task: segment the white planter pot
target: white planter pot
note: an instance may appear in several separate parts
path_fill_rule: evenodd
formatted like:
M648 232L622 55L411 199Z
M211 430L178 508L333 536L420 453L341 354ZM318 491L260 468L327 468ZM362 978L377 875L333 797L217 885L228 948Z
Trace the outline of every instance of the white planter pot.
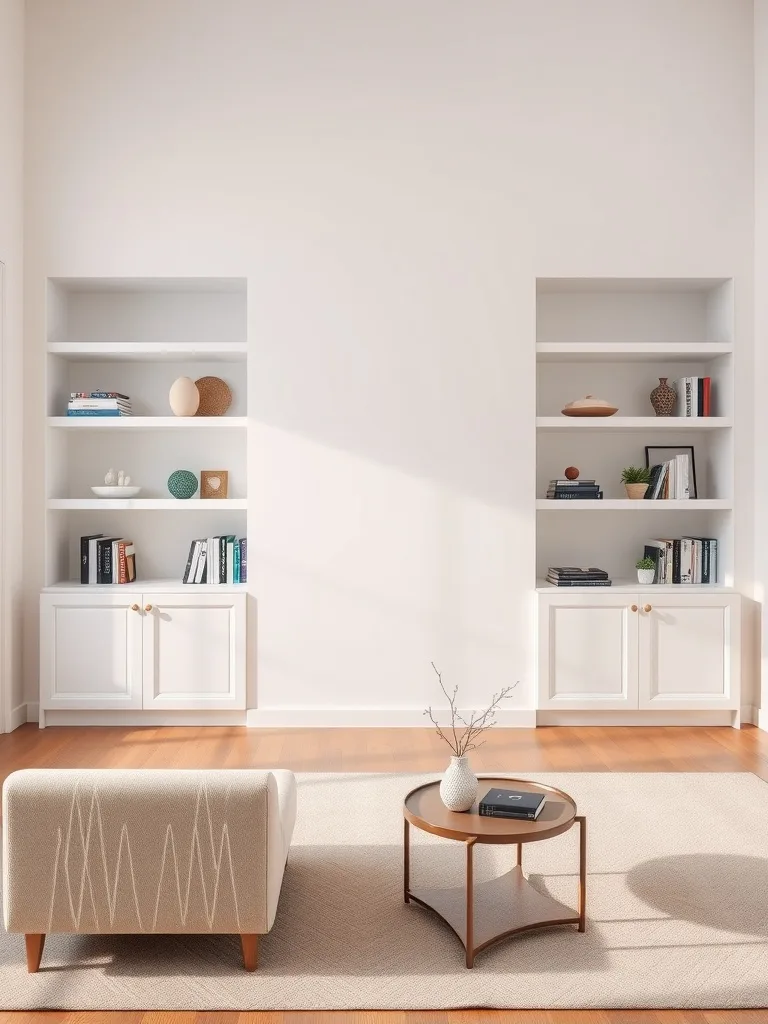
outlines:
M644 585L653 584L655 575L655 569L638 569L637 571L638 583Z
M440 783L440 795L444 804L449 810L457 812L469 811L477 798L478 786L478 780L469 767L469 759L465 756L460 757L452 756L451 761Z

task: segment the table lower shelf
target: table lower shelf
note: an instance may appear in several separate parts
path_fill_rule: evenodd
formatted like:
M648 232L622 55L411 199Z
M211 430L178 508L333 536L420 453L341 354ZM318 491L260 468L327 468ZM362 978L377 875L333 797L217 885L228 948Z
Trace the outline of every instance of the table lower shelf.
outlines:
M516 866L506 874L488 881L475 884L473 890L473 915L474 937L472 953L476 953L492 943L515 933L542 927L580 923L578 912L539 892L530 885L520 867ZM438 914L452 929L466 948L466 888L461 886L445 889L418 887L409 889L407 894L410 900Z

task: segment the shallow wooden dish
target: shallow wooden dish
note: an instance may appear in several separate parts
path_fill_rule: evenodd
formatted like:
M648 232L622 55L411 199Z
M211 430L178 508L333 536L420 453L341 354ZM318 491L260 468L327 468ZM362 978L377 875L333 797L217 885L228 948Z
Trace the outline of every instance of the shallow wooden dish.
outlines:
M618 412L619 408L601 405L600 406L584 407L567 407L561 410L562 415L577 417L605 417L613 415Z

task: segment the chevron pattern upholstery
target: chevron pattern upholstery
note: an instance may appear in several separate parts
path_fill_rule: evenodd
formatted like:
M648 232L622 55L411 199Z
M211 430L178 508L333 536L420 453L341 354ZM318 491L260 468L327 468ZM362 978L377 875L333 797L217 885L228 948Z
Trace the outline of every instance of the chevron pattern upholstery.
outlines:
M80 770L38 769L11 773L3 786L3 828L4 922L9 933L211 933L264 934L272 928L296 815L296 789L293 774L286 771L230 770Z

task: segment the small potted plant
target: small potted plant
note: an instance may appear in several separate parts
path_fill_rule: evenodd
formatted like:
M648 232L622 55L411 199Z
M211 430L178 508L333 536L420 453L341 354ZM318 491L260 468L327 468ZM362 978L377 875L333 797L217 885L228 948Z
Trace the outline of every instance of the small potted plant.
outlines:
M655 574L655 562L649 557L644 557L637 560L636 564L638 583L644 585L654 584Z
M628 499L640 499L644 498L649 482L650 476L648 468L630 466L624 469L621 475L621 479L625 486Z

